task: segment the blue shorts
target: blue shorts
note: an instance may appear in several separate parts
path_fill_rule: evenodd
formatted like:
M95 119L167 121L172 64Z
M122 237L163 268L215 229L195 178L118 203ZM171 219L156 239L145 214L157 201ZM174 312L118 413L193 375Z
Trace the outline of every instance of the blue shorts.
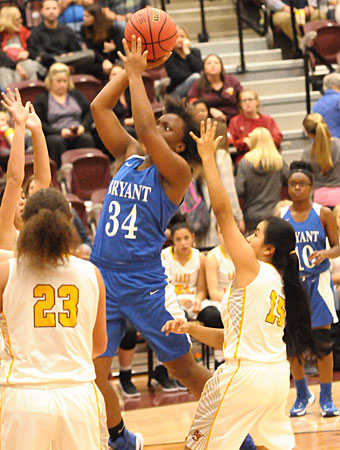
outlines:
M326 271L314 276L305 277L301 276L302 282L309 296L310 307L312 324L312 328L333 324L333 321L337 323L337 319L334 302L333 285L330 270L326 270Z
M106 287L106 312L108 343L106 350L102 357L114 356L125 333L126 319L128 319L147 341L161 363L177 359L187 353L190 348L190 342L187 335L179 335L171 333L167 336L161 332L162 326L169 320L176 318L185 318L184 312L179 304L172 285L168 285L165 279L163 267L153 267L146 270L131 271L109 270L105 268L100 268Z

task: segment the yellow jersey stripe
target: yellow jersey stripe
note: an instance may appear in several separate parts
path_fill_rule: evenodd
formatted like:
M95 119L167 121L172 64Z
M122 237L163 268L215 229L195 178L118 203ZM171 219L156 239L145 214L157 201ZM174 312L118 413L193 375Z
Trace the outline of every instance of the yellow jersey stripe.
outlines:
M9 384L9 379L12 372L12 370L14 362L14 358L11 347L11 340L9 335L8 324L7 319L4 313L4 311L2 311L2 315L6 323L6 327L7 331L6 336L4 336L5 341L7 341L9 354L10 355L12 359L10 364L8 373L6 379L6 383Z
M100 443L99 450L103 449L102 448L101 441L101 427L100 414L100 410L98 398L96 387L95 383L92 381L91 383L93 387L95 395L96 401L97 410L98 418L98 423L99 445Z

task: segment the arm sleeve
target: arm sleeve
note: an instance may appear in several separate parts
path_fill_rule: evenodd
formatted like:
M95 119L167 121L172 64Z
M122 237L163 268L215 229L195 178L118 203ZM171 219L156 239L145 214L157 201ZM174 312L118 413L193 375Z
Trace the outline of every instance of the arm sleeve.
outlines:
M244 160L243 160L239 162L236 178L236 183L235 181L237 193L240 198L244 197L245 193L246 179L244 171Z
M200 50L196 48L192 48L190 53L191 54L187 55L187 60L191 68L193 73L200 73L203 67L203 63Z
M201 93L198 84L199 80L195 80L189 91L187 95L187 98L189 102L195 101L197 99L201 97Z
M244 142L243 141L244 135L240 133L240 131L239 116L234 116L231 120L229 124L228 131L232 137L232 141L231 144L235 146L239 154L243 154L247 152L249 149L246 143Z
M267 127L271 134L275 143L276 147L279 148L281 143L283 139L283 135L282 135L281 131L278 126L274 119L269 116L269 120L268 125Z

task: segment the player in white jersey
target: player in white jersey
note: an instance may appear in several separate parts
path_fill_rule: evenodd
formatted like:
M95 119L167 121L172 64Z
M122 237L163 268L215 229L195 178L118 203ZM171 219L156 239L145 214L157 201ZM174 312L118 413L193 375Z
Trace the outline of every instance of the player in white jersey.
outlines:
M197 315L202 309L202 301L206 299L207 293L205 271L205 255L193 246L195 236L187 223L177 223L171 229L171 238L173 245L164 249L161 254L163 263L165 261L166 267L169 268L170 276L169 282L174 286L177 297L181 305L187 313L189 318L196 319Z
M176 319L165 324L163 332L188 333L211 346L223 348L226 362L216 370L213 377L207 382L199 403L197 411L186 442L186 449L237 450L248 432L253 437L255 445L273 450L290 450L296 447L290 421L285 411L289 387L289 366L286 356L299 355L313 346L310 317L307 299L299 279L294 229L282 219L271 217L259 223L254 234L247 241L240 232L234 220L229 200L219 176L214 157L219 138L214 141L216 123L212 126L209 119L206 130L201 123L201 138L195 137L205 172L212 206L221 230L227 250L235 266L235 279L223 299L222 312L224 330L212 329Z
M72 214L66 198L57 189L40 189L28 199L23 216L24 225L17 243L17 257L0 264L0 302L1 312L0 325L5 341L5 350L1 356L0 380L1 396L1 425L0 446L4 449L17 449L23 446L29 450L48 450L52 448L62 450L85 448L91 450L107 449L107 436L104 400L94 381L96 376L92 359L104 351L107 343L105 313L105 287L98 269L91 263L69 255L76 247L76 232L72 224Z

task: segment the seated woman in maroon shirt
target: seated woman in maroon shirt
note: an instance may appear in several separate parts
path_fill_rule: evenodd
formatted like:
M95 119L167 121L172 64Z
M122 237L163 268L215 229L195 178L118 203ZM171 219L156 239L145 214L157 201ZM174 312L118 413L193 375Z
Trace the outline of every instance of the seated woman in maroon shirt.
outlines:
M235 162L238 163L245 153L249 151L249 133L256 128L263 127L269 130L276 146L279 150L279 148L283 138L282 134L274 119L267 115L264 115L259 112L259 107L260 105L257 92L251 90L243 90L239 96L239 107L240 113L234 116L229 123L228 131L231 136L229 143L237 148L238 155Z
M211 54L205 58L203 68L200 78L194 82L187 96L190 103L199 98L204 98L208 103L210 108L211 116L218 121L223 121L228 123L232 117L238 113L238 97L243 88L237 78L224 72L222 59L217 55Z

